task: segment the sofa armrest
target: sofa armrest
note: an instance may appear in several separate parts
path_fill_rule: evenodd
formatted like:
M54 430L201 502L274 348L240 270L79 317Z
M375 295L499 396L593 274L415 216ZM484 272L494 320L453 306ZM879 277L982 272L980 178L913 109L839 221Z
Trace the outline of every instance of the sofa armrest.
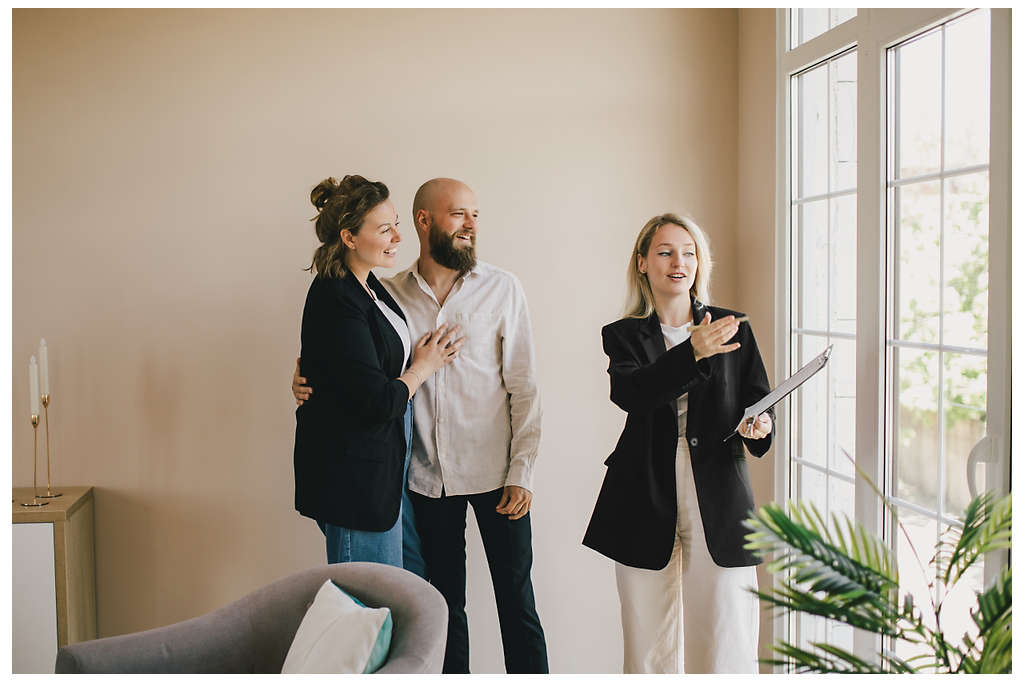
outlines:
M172 625L140 632L68 645L58 650L55 673L217 673L252 672L252 659L246 651L251 627L247 613L227 607L218 611Z

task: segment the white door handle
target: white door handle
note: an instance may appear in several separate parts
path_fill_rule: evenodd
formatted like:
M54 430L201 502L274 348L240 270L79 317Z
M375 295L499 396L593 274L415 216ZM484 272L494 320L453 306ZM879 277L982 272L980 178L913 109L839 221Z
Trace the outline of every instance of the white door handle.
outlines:
M976 467L979 462L983 462L988 463L992 461L992 456L994 449L991 445L992 439L987 435L980 439L972 449L968 456L966 465L967 471L967 480L969 492L972 498L978 495L976 480Z

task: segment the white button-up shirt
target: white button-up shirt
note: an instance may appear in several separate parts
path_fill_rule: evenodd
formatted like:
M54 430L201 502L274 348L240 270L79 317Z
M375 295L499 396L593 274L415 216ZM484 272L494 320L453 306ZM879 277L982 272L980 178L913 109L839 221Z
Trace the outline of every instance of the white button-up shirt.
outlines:
M407 269L382 281L404 310L413 342L444 323L460 325L466 340L457 358L424 381L414 398L414 431L408 479L408 489L432 498L440 497L443 488L446 495L475 494L513 485L530 489L540 438L541 407L537 388L532 334L525 294L515 275L483 262L457 280L442 306L418 271L418 260Z

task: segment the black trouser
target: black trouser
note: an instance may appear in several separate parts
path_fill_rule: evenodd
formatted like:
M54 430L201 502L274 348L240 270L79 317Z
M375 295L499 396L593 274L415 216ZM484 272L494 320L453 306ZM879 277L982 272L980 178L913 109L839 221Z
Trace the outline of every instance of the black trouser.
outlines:
M471 495L430 498L410 491L420 536L423 556L431 582L445 598L449 612L448 634L443 669L443 673L469 673L469 641L466 611L466 549L465 538L467 503L472 505L481 534L495 595L504 653L505 666L507 673L548 673L545 638L536 609L530 574L532 560L530 514L514 521L494 510L501 498L502 489L489 492Z

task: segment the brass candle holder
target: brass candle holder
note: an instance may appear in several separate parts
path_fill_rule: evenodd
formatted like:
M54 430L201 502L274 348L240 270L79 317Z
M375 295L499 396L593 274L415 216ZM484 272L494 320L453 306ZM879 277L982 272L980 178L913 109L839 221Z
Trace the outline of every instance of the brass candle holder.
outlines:
M44 408L44 415L46 439L47 465L47 491L45 495L40 495L37 497L50 499L62 496L61 492L51 490L51 476L50 453L50 443L48 425L48 406L50 402L50 396L47 392L41 395L41 402Z
M33 498L31 502L23 502L19 505L26 507L41 507L49 504L49 502L39 501L36 478L37 441L37 429L39 422L39 416L34 414L30 416L33 429L34 442L33 453Z

